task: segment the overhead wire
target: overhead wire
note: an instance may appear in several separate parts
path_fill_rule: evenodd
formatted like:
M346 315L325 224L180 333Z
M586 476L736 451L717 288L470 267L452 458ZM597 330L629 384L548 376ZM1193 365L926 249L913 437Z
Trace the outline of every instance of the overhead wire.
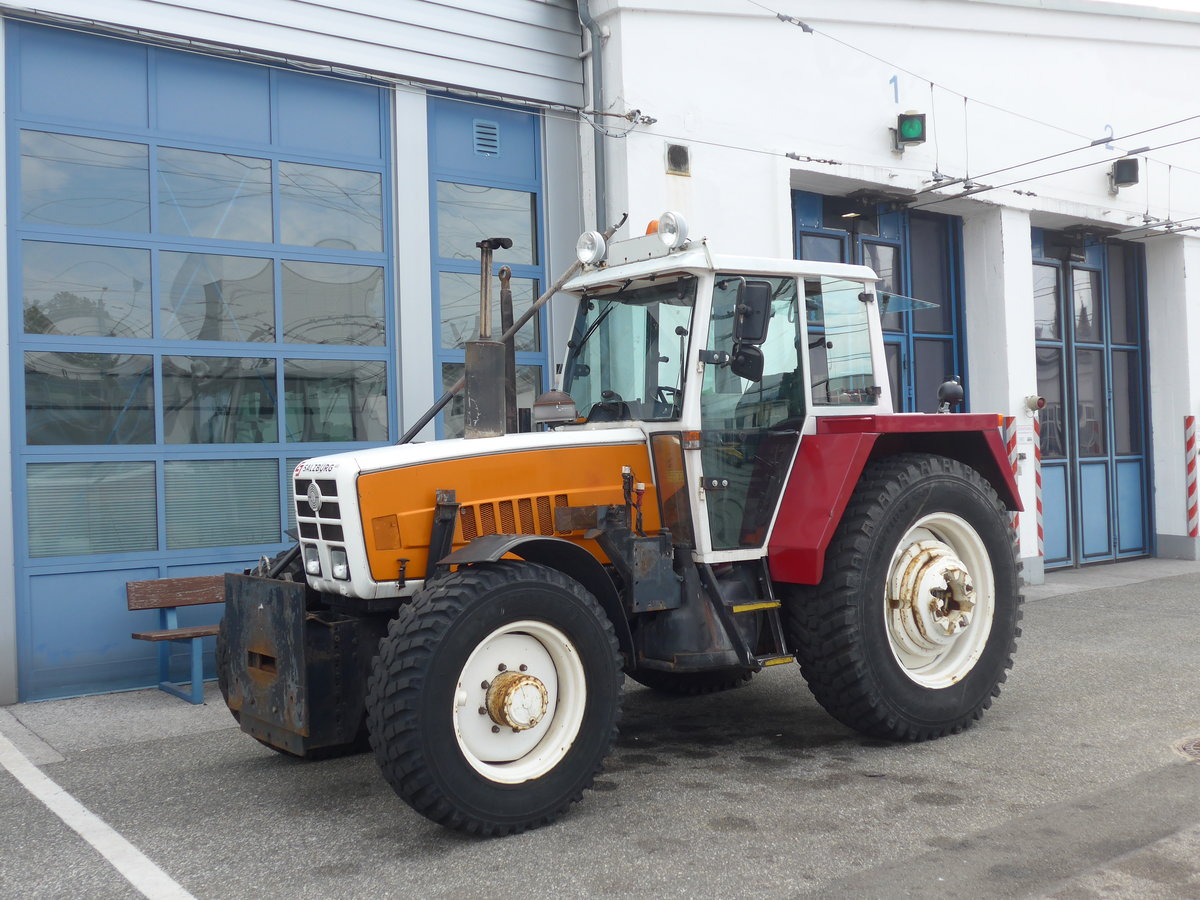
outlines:
M766 12L783 22L797 25L806 33L818 35L896 70L931 84L931 105L935 87L964 98L964 107L968 101L1049 128L1079 137L1090 141L1085 147L1067 150L1024 163L1016 164L973 177L978 179L1099 145L1108 144L1197 119L1200 115L1188 116L1172 122L1137 131L1121 136L1090 140L1088 135L979 98L939 83L925 75L836 36L831 33L778 10L757 0L745 0L749 4ZM935 145L935 184L916 193L922 194L942 189L956 183L965 183L972 179L970 175L947 182L936 177L941 175L937 149ZM1196 174L1200 173L1177 165L1181 170Z
M799 24L806 33L816 34L922 81L934 84L946 91L963 97L981 105L1034 123L1046 127L1083 138L1088 136L1056 124L1043 121L1032 116L969 95L963 92L934 81L927 76L835 36L824 29L818 29L791 16L780 12L755 0L745 0L750 4L770 13L779 20Z
M927 202L909 206L910 209L920 209L977 194L1000 189L1082 169L1111 162L1111 159L1101 159L1049 172L1014 180L997 185L978 186L950 196L938 197ZM1200 136L1195 136L1152 147L1140 148L1134 151L1129 151L1125 156L1136 156L1144 153L1168 148L1200 140Z

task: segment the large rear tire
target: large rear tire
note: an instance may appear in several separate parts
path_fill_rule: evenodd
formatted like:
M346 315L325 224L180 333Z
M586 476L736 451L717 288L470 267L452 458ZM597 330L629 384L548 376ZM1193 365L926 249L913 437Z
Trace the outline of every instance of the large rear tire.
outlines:
M794 588L785 605L785 626L808 684L823 707L843 723L874 737L918 741L955 733L979 719L998 694L1012 664L1022 611L1019 568L1009 519L994 490L977 472L958 461L937 456L910 454L886 458L868 465L827 551L824 577L820 586Z
M511 834L554 821L590 787L616 737L622 686L621 660L613 627L594 597L572 579L548 567L521 561L503 561L461 569L425 586L400 613L381 642L368 686L367 715L371 744L384 777L400 797L421 814L446 827L481 835Z

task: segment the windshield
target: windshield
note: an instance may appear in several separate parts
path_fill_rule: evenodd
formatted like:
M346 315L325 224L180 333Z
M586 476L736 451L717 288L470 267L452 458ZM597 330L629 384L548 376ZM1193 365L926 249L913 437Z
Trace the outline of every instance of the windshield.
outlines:
M563 387L589 421L615 421L631 419L661 421L679 418L681 410L683 371L697 282L693 275L647 282L627 283L606 293L585 295L581 299L566 363Z

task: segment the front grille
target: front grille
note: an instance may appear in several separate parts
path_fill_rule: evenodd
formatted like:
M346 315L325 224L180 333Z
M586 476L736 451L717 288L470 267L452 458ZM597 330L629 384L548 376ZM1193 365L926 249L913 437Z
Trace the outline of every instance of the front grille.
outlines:
M507 500L495 503L464 504L460 507L459 516L463 539L469 542L481 536L496 534L539 534L549 536L555 533L553 512L555 508L568 506L568 497L560 495L519 498L515 501Z
M322 540L327 542L344 543L344 532L341 520L341 512L336 481L331 479L319 479L295 478L294 483L294 503L300 537L310 540ZM314 481L321 495L321 505L319 511L313 511L308 501L308 492Z

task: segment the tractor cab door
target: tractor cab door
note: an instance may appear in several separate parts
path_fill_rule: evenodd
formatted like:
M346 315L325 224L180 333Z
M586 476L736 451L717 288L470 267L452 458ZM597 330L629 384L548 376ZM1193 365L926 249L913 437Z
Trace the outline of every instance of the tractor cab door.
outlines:
M707 519L712 551L761 548L799 439L805 413L805 393L801 363L802 315L795 278L719 274L716 278L707 347L718 351L734 348L739 292L748 283L769 284L770 304L764 339L755 342L762 355L762 377L755 381L737 375L738 365L705 365L701 393L701 432L702 500L698 518Z

